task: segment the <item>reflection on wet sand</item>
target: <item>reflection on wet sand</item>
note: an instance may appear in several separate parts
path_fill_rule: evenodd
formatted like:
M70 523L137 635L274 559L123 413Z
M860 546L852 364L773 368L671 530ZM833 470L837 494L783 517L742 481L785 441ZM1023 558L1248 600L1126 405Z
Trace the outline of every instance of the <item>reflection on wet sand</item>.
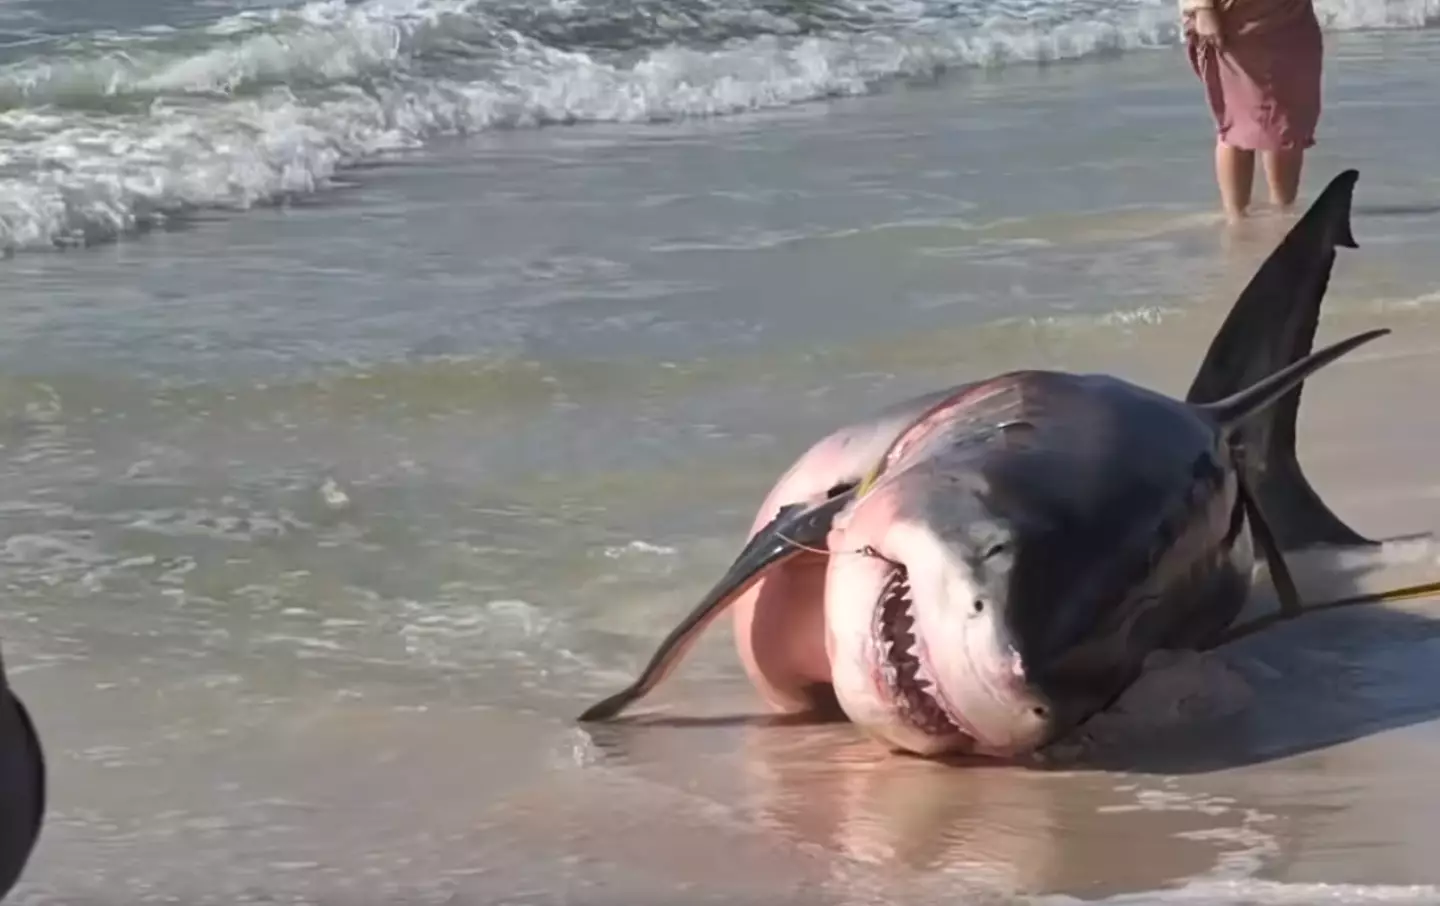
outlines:
M1221 868L1228 850L1254 848L1255 823L1266 818L1195 790L1196 784L1172 778L1134 778L1115 773L1046 771L988 762L944 763L891 754L844 723L780 726L759 717L751 722L635 723L604 728L591 736L601 755L597 763L686 790L725 807L727 818L790 845L785 848L822 856L838 889L870 875L926 900L927 894L1003 899L1055 891L1095 895L1160 887Z
M789 741L775 733L747 733L743 759L750 795L744 804L759 822L848 858L923 880L941 880L999 893L1081 892L1114 889L1153 888L1171 879L1203 873L1216 861L1213 845L1170 846L1143 859L1127 859L1127 854L1154 849L1153 841L1214 827L1229 810L1173 790L1164 809L1133 805L1159 802L1154 792L1116 776L1067 774L976 762L960 765L891 756L867 740L838 741L807 734Z

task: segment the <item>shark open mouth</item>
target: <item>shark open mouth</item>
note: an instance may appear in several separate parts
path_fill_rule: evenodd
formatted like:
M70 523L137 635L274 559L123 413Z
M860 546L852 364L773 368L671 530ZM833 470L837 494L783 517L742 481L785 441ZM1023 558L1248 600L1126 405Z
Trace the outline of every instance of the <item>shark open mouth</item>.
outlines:
M890 572L881 592L875 618L875 632L880 655L880 675L891 693L900 716L918 730L934 736L971 735L953 721L935 696L933 679L926 674L918 655L918 641L914 633L913 601L906 568L902 565L895 565Z

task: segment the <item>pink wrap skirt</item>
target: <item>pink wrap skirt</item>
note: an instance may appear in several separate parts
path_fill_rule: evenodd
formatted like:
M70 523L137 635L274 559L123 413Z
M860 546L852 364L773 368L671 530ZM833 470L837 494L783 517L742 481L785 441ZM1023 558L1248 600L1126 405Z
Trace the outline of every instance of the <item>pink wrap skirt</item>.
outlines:
M1187 15L1185 29L1188 60L1203 85L1220 141L1232 147L1249 150L1273 151L1312 147L1320 115L1323 48L1322 33L1311 3L1281 0L1285 14L1272 22L1254 16L1262 12L1266 0L1238 0L1221 14L1226 36L1223 50L1198 39Z

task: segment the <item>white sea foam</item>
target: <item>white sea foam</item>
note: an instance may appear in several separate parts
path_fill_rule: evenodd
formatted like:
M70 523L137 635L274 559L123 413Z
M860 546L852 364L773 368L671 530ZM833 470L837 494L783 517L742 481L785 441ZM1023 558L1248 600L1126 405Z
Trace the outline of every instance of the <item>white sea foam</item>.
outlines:
M194 28L97 35L46 44L0 67L0 248L12 250L94 242L154 226L194 208L240 208L319 190L345 166L421 145L435 137L554 123L640 122L741 112L872 90L886 81L956 68L1070 59L1170 44L1179 36L1170 0L1113 3L1018 0L835 2L782 15L735 0L694 0L670 9L669 0L617 5L591 1L507 5L466 0L322 0L291 8L250 11ZM1328 28L1417 28L1440 21L1440 0L1320 0L1321 15Z
M656 557L666 557L675 555L678 551L674 547L656 544L640 540L635 540L624 546L612 546L605 548L603 552L604 556L610 559L619 559L638 555Z

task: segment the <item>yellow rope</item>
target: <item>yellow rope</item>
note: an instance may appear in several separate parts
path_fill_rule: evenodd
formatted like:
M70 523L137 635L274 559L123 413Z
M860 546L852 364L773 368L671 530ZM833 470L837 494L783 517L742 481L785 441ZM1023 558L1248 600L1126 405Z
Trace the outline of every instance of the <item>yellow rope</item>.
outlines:
M1321 605L1318 609L1332 608L1352 604L1409 600L1440 594L1440 580L1398 588L1383 592L1361 595L1340 599Z
M1274 613L1258 619L1229 633L1218 642L1216 646L1228 644L1285 621L1316 612L1363 604L1402 601L1440 595L1440 580L1392 589L1387 591L1350 596L1303 608L1301 614Z

